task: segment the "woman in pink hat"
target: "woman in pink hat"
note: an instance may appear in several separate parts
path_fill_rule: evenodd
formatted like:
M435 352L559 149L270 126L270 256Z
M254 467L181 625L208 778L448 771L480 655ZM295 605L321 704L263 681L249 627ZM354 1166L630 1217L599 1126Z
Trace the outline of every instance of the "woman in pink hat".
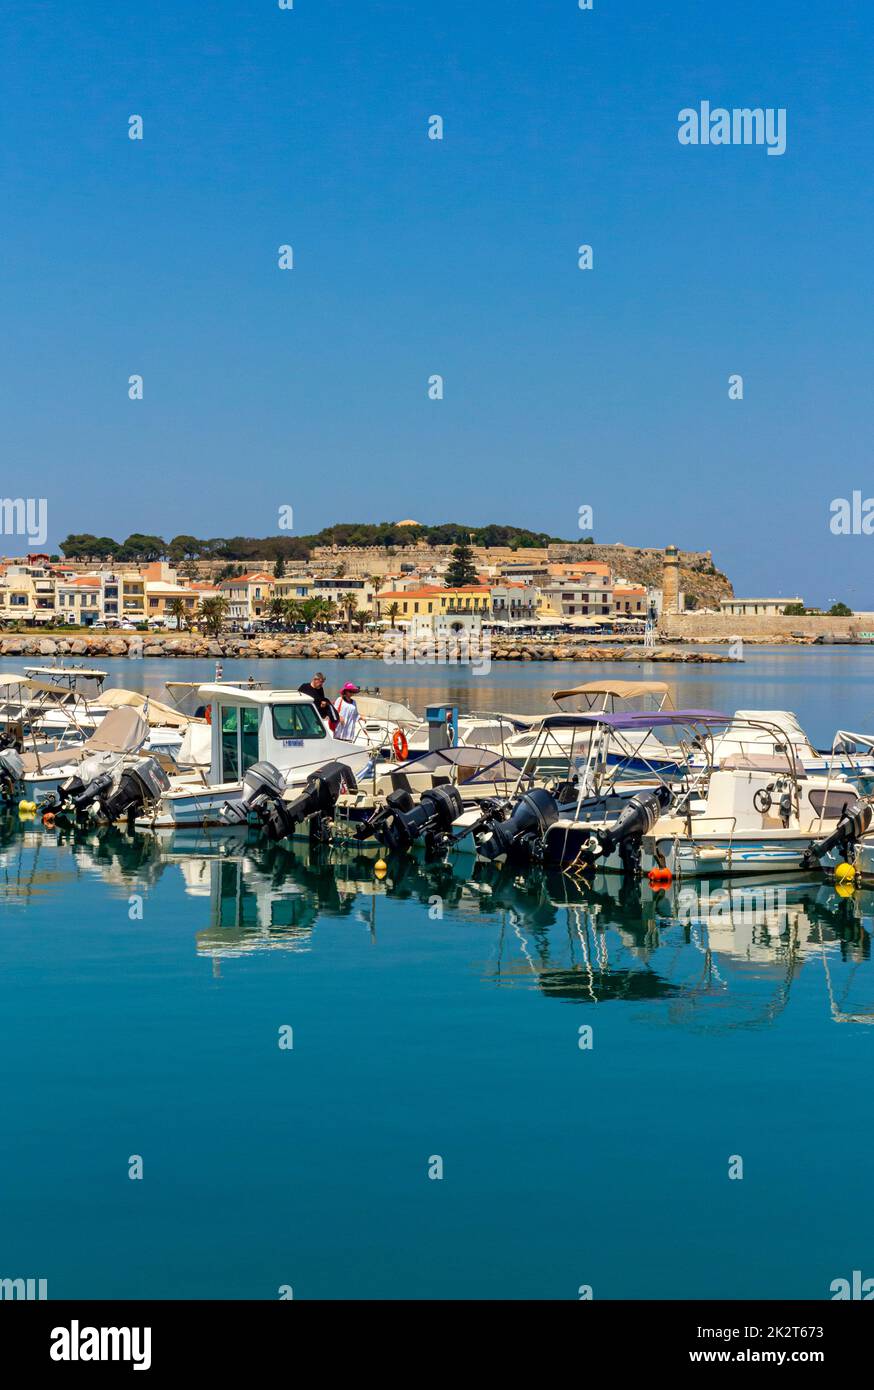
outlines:
M343 687L337 699L335 707L338 715L338 723L333 735L337 738L347 741L354 741L358 726L360 715L354 696L358 693L359 687L348 681Z

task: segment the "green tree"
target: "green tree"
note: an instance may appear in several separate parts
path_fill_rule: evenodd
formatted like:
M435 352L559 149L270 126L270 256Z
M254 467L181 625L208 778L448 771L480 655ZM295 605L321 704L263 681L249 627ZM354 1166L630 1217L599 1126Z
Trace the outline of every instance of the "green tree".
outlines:
M833 604L828 611L828 616L841 617L848 617L853 615L853 610L844 603L840 601Z
M286 568L285 559L281 552L276 557L274 565L274 577L278 579L284 577L286 572Z
M177 626L180 631L185 629L189 614L188 606L183 598L178 596L171 599L167 607L167 611L171 617L175 618L177 622Z
M137 533L132 533L120 547L119 555L120 559L147 562L157 561L165 556L168 548L166 542L159 536Z
M464 542L460 542L453 549L450 562L445 575L444 584L446 588L456 588L476 583L478 576L471 547Z
M190 535L180 535L173 538L167 546L167 555L172 562L177 564L185 560L192 560L200 557L203 547L203 542Z
M791 603L786 605L783 611L785 616L804 616L808 611L802 603Z
M199 614L200 620L208 633L213 636L220 635L225 622L229 605L226 596L210 596L201 600Z
M350 593L344 596L342 603L342 609L345 613L347 621L347 631L351 633L353 619L357 616L358 610L358 600L355 594Z

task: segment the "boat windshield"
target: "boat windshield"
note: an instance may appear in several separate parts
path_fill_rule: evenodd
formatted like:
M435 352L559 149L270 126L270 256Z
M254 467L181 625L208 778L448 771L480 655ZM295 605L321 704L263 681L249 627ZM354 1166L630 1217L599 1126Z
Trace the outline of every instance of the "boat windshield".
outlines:
M293 739L317 739L326 737L326 730L314 704L302 702L293 704L272 706L273 734L277 740Z

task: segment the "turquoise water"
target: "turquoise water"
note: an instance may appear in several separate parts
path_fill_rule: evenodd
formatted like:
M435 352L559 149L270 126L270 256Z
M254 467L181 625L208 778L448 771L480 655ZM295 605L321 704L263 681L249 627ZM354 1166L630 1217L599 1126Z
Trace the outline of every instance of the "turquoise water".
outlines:
M47 1277L49 1296L277 1298L287 1284L297 1297L575 1298L584 1283L599 1297L828 1297L832 1279L873 1272L874 1214L864 1192L873 1135L868 1096L874 1051L873 894L842 897L819 881L768 884L769 897L711 883L702 899L558 879L503 880L395 863L380 883L368 862L260 846L237 832L184 845L116 832L61 835L15 817L0 824L0 1276ZM683 670L680 695L691 703L789 705L817 739L866 716L870 653L756 654L761 666ZM597 672L496 665L493 701L506 708L538 708L547 690ZM117 662L128 685L189 676L190 664ZM423 705L436 678L426 667L390 690ZM290 671L260 664L257 675L288 682ZM143 1179L128 1178L130 1156L142 1156ZM743 1179L728 1179L731 1156L743 1159ZM293 1048L277 1045L284 1026L293 1029ZM579 1047L584 1025L592 1026L591 1048ZM428 1178L439 1155L444 1177Z

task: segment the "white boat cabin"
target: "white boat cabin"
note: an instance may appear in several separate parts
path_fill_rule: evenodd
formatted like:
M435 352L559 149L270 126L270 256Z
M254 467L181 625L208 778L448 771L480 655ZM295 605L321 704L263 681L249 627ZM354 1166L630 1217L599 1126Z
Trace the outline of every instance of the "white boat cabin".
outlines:
M339 740L333 736L309 697L295 690L269 690L218 683L200 686L199 694L211 726L210 785L221 785L238 782L256 761L268 761L285 773L289 785L305 781L309 773L333 759L346 762L357 777L370 762L367 744Z

